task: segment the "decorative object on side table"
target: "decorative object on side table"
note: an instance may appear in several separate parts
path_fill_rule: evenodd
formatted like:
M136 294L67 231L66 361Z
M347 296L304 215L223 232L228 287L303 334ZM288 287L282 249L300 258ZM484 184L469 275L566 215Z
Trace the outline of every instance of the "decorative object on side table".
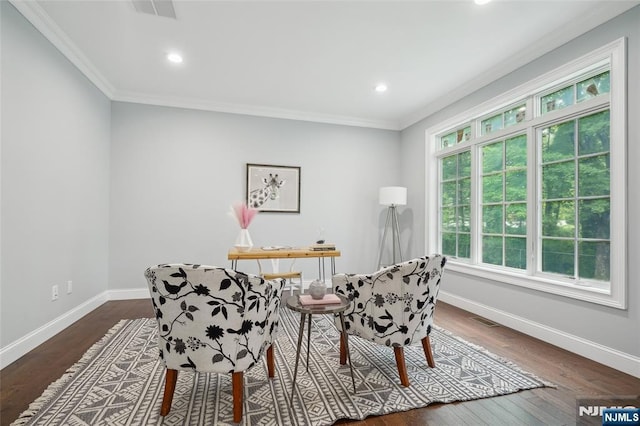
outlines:
M312 299L317 299L315 300L323 299L326 293L326 287L324 282L320 280L315 280L310 283L308 290L308 292Z
M246 203L237 203L232 206L230 214L236 219L241 228L235 242L235 247L238 251L243 252L249 251L253 246L253 244L248 229L248 227L255 216L258 210L248 207Z

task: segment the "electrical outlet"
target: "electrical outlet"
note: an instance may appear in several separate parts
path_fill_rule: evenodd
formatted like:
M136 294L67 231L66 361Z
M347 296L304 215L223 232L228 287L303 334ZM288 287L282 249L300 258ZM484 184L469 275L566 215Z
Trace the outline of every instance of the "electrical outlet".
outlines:
M68 280L70 281L67 281L67 294L71 294L73 289L73 285L72 281Z
M59 290L58 285L53 285L52 288L52 301L54 301L58 299L59 295Z

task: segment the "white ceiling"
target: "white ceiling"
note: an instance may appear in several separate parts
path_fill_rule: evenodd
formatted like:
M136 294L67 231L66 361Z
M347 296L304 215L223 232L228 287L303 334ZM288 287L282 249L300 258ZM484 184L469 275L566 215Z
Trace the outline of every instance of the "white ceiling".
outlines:
M640 3L635 1L550 0L546 1L496 0L484 6L477 6L472 0L410 1L267 1L208 1L174 0L176 19L137 13L131 1L68 0L10 1L111 99L117 100L390 129L401 129ZM184 63L177 65L167 63L164 55L173 50L183 53ZM378 82L385 82L389 88L384 94L372 90Z

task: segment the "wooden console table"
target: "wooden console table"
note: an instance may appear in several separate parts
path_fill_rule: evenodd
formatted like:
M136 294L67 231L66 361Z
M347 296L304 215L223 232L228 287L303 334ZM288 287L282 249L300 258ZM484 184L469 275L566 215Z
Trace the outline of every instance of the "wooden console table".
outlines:
M253 248L247 251L241 252L233 248L228 251L228 260L231 260L232 269L237 269L237 264L238 260L287 259L310 258L318 258L319 278L325 283L325 266L324 259L329 258L331 262L331 274L335 275L335 258L341 255L340 250L313 250L308 247L301 247L299 248L279 248L275 249Z

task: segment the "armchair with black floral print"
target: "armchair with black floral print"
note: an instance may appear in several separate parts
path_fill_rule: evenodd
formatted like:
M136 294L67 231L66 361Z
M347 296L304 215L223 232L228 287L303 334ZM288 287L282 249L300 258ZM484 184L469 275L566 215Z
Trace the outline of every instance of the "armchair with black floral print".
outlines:
M434 369L435 365L429 336L433 322L434 312L442 276L447 258L439 254L433 254L386 267L372 274L337 274L332 277L333 292L347 297L352 303L344 313L345 327L348 334L366 339L382 345L393 347L400 380L403 386L410 386L404 356L403 347L421 341L428 366ZM343 345L344 339L340 339L340 364L346 364L346 351ZM341 329L337 319L336 326Z
M165 386L160 415L166 416L170 410L179 370L204 373L227 373L232 375L233 410L234 422L239 422L242 417L243 393L243 372L258 364L266 352L268 376L274 377L274 363L272 342L278 325L281 298L284 280L265 280L258 276L246 274L229 269L211 266L187 264L162 264L148 268L145 272L158 325L158 337L159 355L166 367Z

